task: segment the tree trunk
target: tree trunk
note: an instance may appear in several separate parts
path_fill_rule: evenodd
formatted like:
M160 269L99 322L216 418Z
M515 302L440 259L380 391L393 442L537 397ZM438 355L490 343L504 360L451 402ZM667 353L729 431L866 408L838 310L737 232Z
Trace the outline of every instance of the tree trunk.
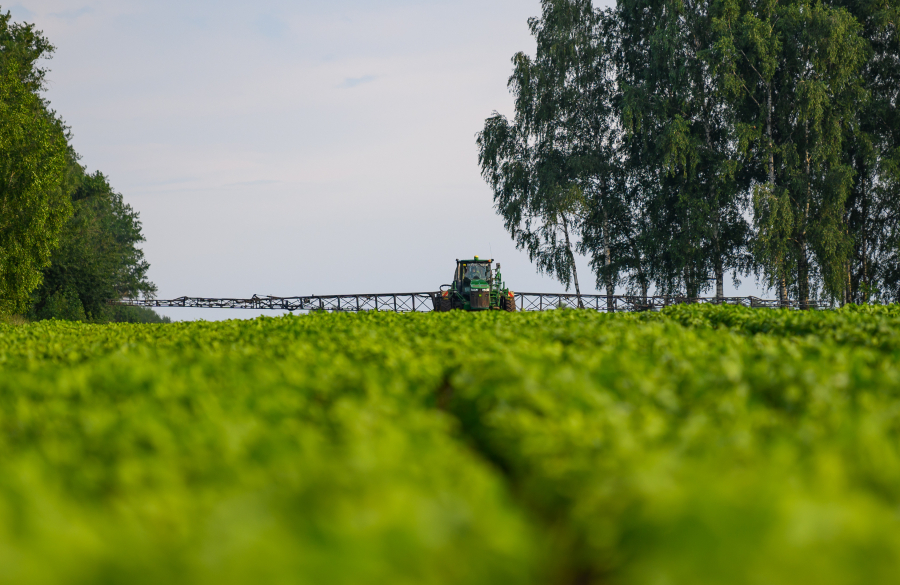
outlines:
M607 311L611 313L615 311L614 301L613 297L614 293L614 289L610 272L611 268L611 251L609 243L609 221L605 210L604 209L603 232L603 236L605 252L605 262L606 272L605 276L607 301Z
M849 259L845 264L846 282L842 296L842 306L851 303L850 293L852 281L851 265Z
M716 286L716 291L715 295L718 303L722 303L724 296L724 276L723 261L721 247L721 211L719 201L716 196L715 185L714 181L710 181L710 201L715 203L715 216L712 235L714 244L714 266ZM705 126L707 147L713 151L713 146L708 125Z
M787 306L788 301L788 297L786 285L786 279L784 273L784 268L783 261L779 261L779 300L781 306Z
M799 303L800 309L808 309L809 305L809 274L807 250L807 243L804 237L799 243L798 273Z
M805 154L807 188L806 195L806 200L798 238L798 287L799 305L801 309L807 309L809 306L809 273L806 231L808 223L811 195L811 162L809 148L809 142L808 121L804 121L804 129L806 145Z
M577 269L573 252L569 236L568 223L564 212L562 215L562 223L567 249L568 256L570 261L570 265L572 270L577 299L577 304L578 308L584 308L580 291L579 281L577 275Z
M774 144L772 130L772 117L773 113L771 84L770 86L769 84L767 96L767 136L769 144L768 179L770 190L770 194L774 195L775 178L774 163Z
M868 189L869 183L867 175L864 174L862 184L863 202L862 227L862 276L861 281L866 286L862 295L857 292L855 296L851 289L851 298L855 297L855 301L868 303L870 298L871 290L871 284L869 276L868 263L868 238L870 221L869 216L869 194ZM845 219L845 225L847 224Z
M696 287L696 283L693 275L693 271L690 266L685 266L683 272L683 276L685 284L685 295L687 299L693 299L697 297Z
M639 261L637 267L638 272L638 276L641 288L642 303L645 307L648 304L647 297L649 285L641 263Z
M720 303L724 300L724 274L722 258L720 253L717 254L715 270L716 286L716 300Z
M719 213L717 209L716 218L716 223L713 234L714 240L714 251L715 255L714 262L714 266L716 286L716 296L717 302L722 303L724 296L724 263L722 257L719 218Z
M768 170L768 175L769 193L771 197L775 197L775 176L774 153L774 144L772 128L773 105L772 102L772 88L770 82L767 88L767 127L766 131L769 145ZM785 268L783 256L779 256L776 262L776 271L779 302L780 306L785 306L788 300L787 295Z

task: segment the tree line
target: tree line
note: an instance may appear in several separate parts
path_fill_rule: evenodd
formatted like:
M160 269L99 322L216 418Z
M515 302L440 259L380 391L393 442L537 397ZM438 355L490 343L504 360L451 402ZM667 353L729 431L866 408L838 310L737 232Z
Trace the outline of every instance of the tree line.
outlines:
M795 297L802 305L816 298L838 303L900 302L900 111L900 0L619 0L614 8L595 10L590 0L543 0L541 17L528 20L536 45L536 55L515 54L509 87L516 101L512 119L494 112L477 136L480 167L506 228L541 270L580 292L574 254L587 255L598 288L611 295L619 287L631 294L723 295L724 279L756 278L783 300Z
M51 57L55 47L31 24L13 22L9 13L0 13L0 315L23 315L33 319L53 318L100 322L117 321L161 321L160 317L148 309L109 306L107 301L142 295L152 296L157 289L147 277L149 265L138 245L144 240L138 215L110 185L107 178L100 172L89 173L79 162L80 158L71 145L71 131L44 96L48 70L42 63Z

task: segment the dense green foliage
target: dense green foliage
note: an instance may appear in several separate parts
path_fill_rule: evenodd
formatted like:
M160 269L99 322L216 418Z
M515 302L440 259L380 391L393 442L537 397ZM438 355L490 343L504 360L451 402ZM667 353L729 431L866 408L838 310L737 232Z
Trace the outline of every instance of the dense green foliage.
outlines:
M543 268L568 285L574 273L573 249L589 256L598 286L646 295L648 290L696 297L713 286L721 298L726 272L736 280L754 273L783 300L793 296L804 304L817 295L839 302L900 301L900 28L899 0L811 2L807 0L618 0L613 9L595 9L591 0L542 0L542 17L528 20L536 42L536 55L515 54L509 87L516 99L512 120L494 112L477 137L482 174L493 190L495 203L515 241Z
M172 323L172 318L165 316L161 316L152 309L147 307L120 305L109 306L106 315L109 322L118 323Z
M137 244L144 241L138 215L109 184L105 176L99 172L81 177L71 196L74 212L61 233L60 246L53 254L50 266L44 270L42 284L35 292L30 315L35 319L50 318L73 320L88 320L101 322L116 320L114 311L106 302L125 297L152 296L157 289L146 277L149 266Z
M486 121L485 130L477 136L483 175L494 190L497 209L518 247L526 250L538 269L558 278L567 288L574 281L576 293L580 291L573 251L576 241L580 251L585 251L589 234L583 233L592 213L608 226L610 220L621 222L619 209L612 209L604 196L615 173L609 146L614 128L606 122L612 109L607 96L611 94L608 62L601 48L593 44L596 34L592 6L589 2L568 5L569 10L545 11L545 19L529 19L529 26L539 46L535 59L519 52L513 59L514 71L508 84L516 99L516 117L512 122L497 113Z
M518 583L890 583L900 569L900 442L900 308L875 306L819 313L694 306L669 308L662 314L606 314L562 310L544 313L316 314L249 321L155 325L92 325L52 321L0 328L0 581L22 583L77 582Z
M100 172L88 174L69 142L72 134L43 96L48 69L40 64L56 50L33 24L12 22L9 13L0 13L0 189L0 315L27 314L28 318L94 321L160 322L161 318L153 312L110 308L107 301L153 295L157 288L146 278L149 265L137 245L144 241L138 215Z
M28 305L30 294L41 282L41 270L49 264L51 252L58 244L59 233L72 210L66 191L67 173L72 155L67 142L67 129L41 96L46 70L37 65L38 60L49 56L54 49L33 25L12 23L9 14L0 14L0 313L23 312Z

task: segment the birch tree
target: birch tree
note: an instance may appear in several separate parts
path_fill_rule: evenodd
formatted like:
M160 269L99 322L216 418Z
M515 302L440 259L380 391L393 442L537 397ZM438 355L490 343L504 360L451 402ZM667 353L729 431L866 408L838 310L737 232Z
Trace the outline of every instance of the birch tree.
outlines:
M844 297L846 266L853 242L843 214L853 181L853 170L841 156L847 131L857 125L856 111L866 97L859 76L866 55L859 23L846 10L817 3L770 0L747 1L725 0L716 24L718 34L717 47L722 84L731 97L739 143L749 165L757 167L757 178L751 192L755 232L751 245L759 269L770 284L775 285L779 298L786 301L791 287L804 305L808 304L814 275L831 297Z
M518 246L526 250L539 269L559 279L567 287L573 282L581 305L581 292L575 260L575 252L589 253L594 264L603 261L608 268L612 265L608 246L602 251L588 246L584 236L589 218L606 215L606 227L600 227L602 238L610 239L610 216L619 210L610 200L616 195L608 189L608 176L612 171L613 128L610 104L613 80L607 56L599 37L603 14L595 11L589 0L544 0L542 18L532 18L528 23L538 45L534 59L520 52L513 57L514 70L508 85L515 98L515 117L511 120L497 113L487 120L477 139L482 174L492 188L497 209ZM614 290L614 277L610 268L604 274L608 295Z

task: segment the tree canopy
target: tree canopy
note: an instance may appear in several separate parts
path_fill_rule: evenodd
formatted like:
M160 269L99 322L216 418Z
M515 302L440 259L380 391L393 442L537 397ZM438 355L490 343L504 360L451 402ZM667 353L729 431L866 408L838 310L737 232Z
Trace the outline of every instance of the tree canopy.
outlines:
M32 318L53 318L101 321L113 320L150 321L159 320L155 313L129 308L111 308L107 302L125 297L152 296L157 288L147 279L148 264L137 244L144 241L138 215L109 184L103 173L87 174L70 143L71 132L42 95L48 70L41 64L51 57L55 47L31 24L13 22L9 13L0 13L0 314L27 314Z
M21 312L27 307L31 292L41 283L41 270L49 264L51 253L58 244L58 235L72 210L66 190L67 173L72 155L68 145L66 127L41 96L45 71L36 65L39 59L48 57L54 49L32 25L12 23L8 14L0 14L0 312L12 313Z
M726 272L737 282L753 273L782 298L797 297L803 304L817 295L839 302L900 300L900 153L898 0L811 2L804 0L619 0L613 9L595 9L589 0L543 0L541 17L528 21L538 46L534 58L518 52L509 84L516 101L512 120L494 112L477 138L482 173L493 190L496 206L517 244L542 268L567 284L574 273L573 249L588 255L599 286L624 285L628 292L646 295L648 290L696 297L713 287L720 298Z
M52 255L50 266L44 270L42 285L35 291L32 315L38 318L47 317L99 320L107 320L115 316L107 301L114 299L153 295L157 289L146 277L149 266L137 244L144 241L138 215L109 184L107 179L100 171L83 177L71 196L75 212L62 231L60 239L61 245Z

